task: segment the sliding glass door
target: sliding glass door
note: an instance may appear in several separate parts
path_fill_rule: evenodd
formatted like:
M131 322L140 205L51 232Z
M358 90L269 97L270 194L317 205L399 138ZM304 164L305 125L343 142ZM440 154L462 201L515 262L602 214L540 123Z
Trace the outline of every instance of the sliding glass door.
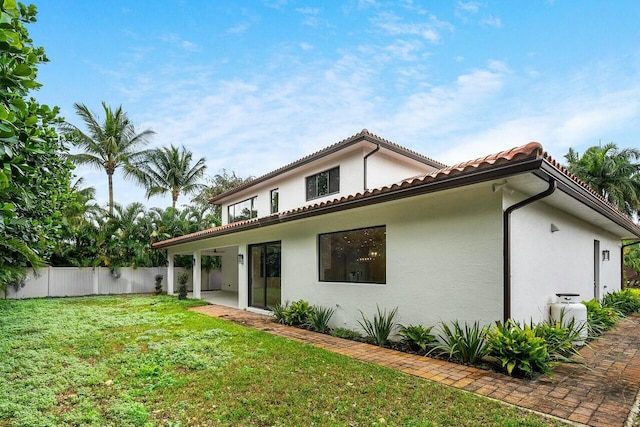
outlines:
M252 307L267 309L281 302L281 242L270 242L261 244L249 245L249 305Z

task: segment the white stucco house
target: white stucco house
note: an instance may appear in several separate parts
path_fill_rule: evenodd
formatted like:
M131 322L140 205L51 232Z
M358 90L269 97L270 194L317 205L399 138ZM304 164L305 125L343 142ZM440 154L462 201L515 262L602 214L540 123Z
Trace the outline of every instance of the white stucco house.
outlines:
M222 262L222 290L238 308L265 310L277 303L302 299L318 305L336 308L332 324L356 329L360 310L371 316L377 308L398 308L398 321L403 324L433 325L443 320L478 321L487 324L508 318L539 321L547 317L547 304L554 301L556 292L578 293L584 301L621 288L621 239L640 237L640 227L547 155L537 142L453 166L448 166L364 131L213 198L211 202L222 206L223 224L218 227L156 243L153 248L169 251L168 292L173 293L173 256L180 254L194 255L194 297L200 297L200 271L202 255L220 255Z

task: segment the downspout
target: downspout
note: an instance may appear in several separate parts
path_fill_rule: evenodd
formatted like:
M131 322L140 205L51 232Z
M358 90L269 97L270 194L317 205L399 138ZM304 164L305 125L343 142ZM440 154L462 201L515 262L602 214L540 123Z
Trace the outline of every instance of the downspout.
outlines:
M628 243L621 246L620 266L621 270L621 289L624 289L624 283L625 285L624 278L624 248L638 244L640 244L640 241L636 241L634 242Z
M503 214L503 299L504 303L503 310L503 322L506 322L511 316L511 275L510 242L510 216L512 212L541 199L548 197L556 190L557 184L555 178L550 178L548 182L549 186L547 190L517 203L507 208Z
M380 144L376 144L376 148L364 156L364 186L363 184L364 191L368 191L367 180L367 158L374 154L378 151L380 150Z

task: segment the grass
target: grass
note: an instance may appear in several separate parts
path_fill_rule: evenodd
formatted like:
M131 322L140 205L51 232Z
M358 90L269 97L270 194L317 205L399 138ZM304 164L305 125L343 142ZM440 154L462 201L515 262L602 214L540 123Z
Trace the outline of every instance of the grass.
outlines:
M91 426L290 425L521 426L561 425L554 421L468 393L282 338L185 310L202 302L162 296L108 297L0 301L0 426L41 426L70 425Z

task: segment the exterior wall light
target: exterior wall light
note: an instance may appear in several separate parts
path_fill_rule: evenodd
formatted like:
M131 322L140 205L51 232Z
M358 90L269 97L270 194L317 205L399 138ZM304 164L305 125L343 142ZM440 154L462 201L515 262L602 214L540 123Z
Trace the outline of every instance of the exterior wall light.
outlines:
M610 251L608 250L603 250L602 253L602 257L603 261L609 261L610 259Z
M237 258L238 262L239 266L240 265L244 264L244 255L242 254L238 254Z

